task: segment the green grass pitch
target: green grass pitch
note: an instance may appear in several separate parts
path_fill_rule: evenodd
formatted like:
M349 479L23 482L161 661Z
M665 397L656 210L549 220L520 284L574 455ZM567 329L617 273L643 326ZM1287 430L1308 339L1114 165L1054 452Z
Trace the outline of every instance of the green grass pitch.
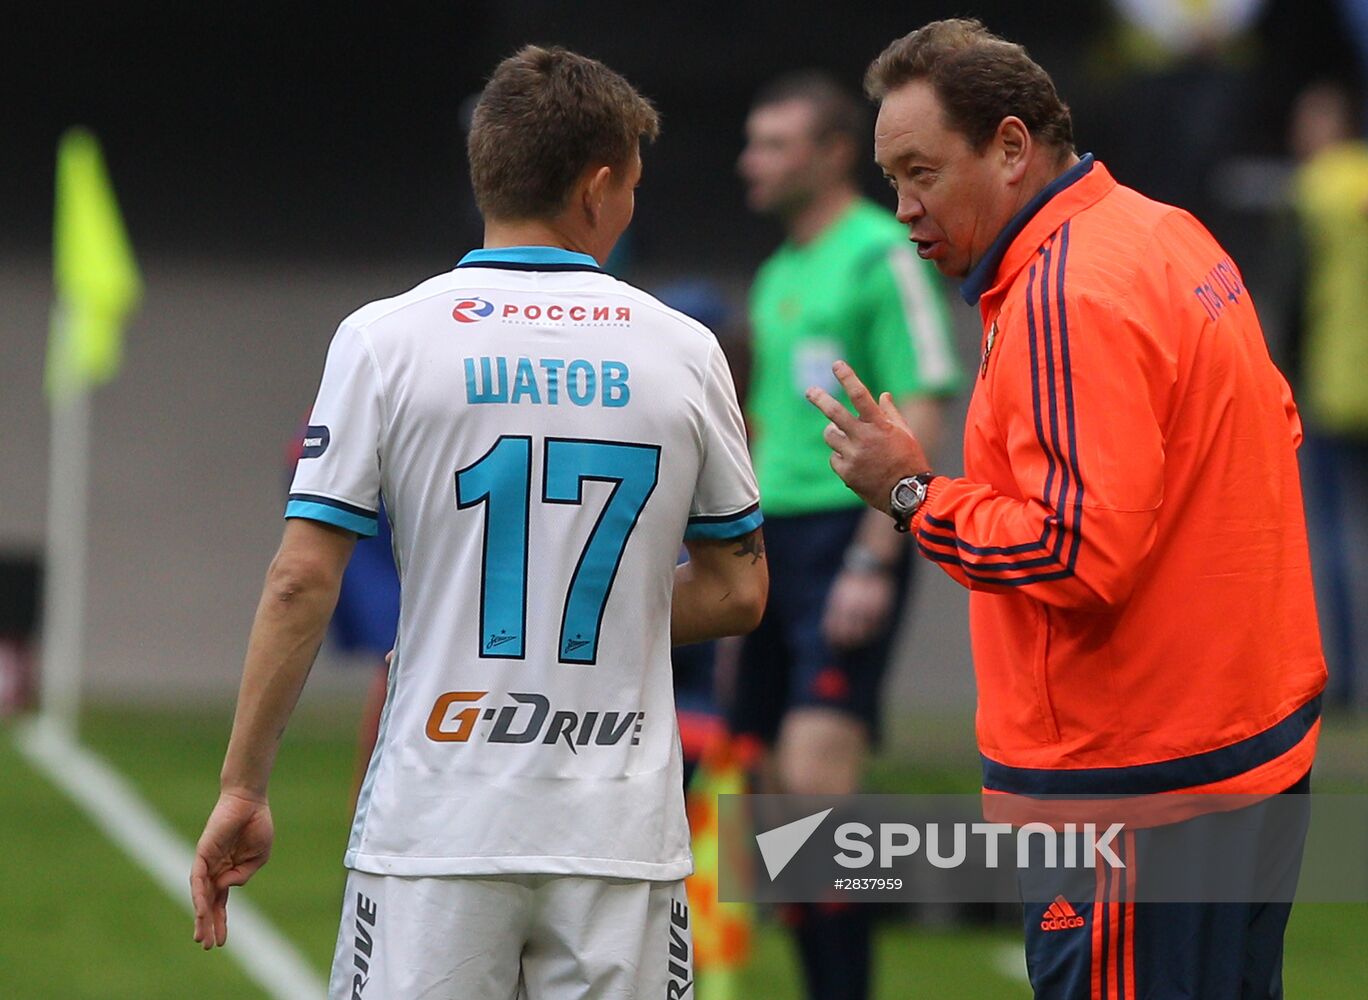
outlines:
M0 729L0 844L4 846L0 904L0 996L17 1000L219 1000L255 1000L263 995L226 952L203 953L192 943L190 916L163 893L15 750L7 729ZM251 895L265 914L324 977L332 952L343 877L340 859L347 831L354 706L312 707L296 720L281 752L271 793L278 837L272 861L252 883ZM226 713L104 709L89 711L83 726L86 743L122 773L187 841L193 841L212 802L229 720ZM875 952L878 1000L924 997L1027 998L1031 991L1003 968L1020 939L1012 927L927 929L896 920L882 923ZM1302 905L1294 911L1287 944L1286 979L1288 998L1358 999L1368 978L1368 904ZM961 754L964 720L905 720L896 728L921 734L878 762L871 781L879 791L953 792L974 790L973 766ZM740 996L776 1000L801 996L794 956L786 936L772 925L762 925L752 962L742 977ZM1330 788L1363 791L1368 785L1361 770L1363 727L1342 723L1328 726L1322 760Z

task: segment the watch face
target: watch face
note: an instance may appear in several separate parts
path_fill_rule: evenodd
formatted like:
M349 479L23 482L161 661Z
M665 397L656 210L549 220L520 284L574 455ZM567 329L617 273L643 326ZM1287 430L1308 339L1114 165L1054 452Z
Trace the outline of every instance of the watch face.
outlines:
M915 477L909 477L896 483L890 494L890 505L897 514L904 516L909 516L914 513L925 499L927 491L927 487L923 481Z

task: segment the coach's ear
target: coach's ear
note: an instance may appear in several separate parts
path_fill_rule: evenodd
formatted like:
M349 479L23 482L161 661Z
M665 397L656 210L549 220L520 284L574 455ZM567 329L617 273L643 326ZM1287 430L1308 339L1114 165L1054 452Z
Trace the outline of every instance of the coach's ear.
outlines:
M588 221L596 227L599 223L602 209L613 175L612 169L606 165L595 168L590 168L586 171L587 181L582 188L583 207Z
M1019 184L1024 176L1029 164L1033 147L1033 140L1029 129L1021 119L1015 116L1008 116L1002 119L994 136L999 152L1002 169L1010 184Z

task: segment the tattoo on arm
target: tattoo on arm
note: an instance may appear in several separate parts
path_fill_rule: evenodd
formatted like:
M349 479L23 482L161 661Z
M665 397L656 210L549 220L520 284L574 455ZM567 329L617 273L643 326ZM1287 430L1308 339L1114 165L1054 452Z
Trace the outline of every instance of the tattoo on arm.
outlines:
M763 536L760 530L756 530L738 540L739 546L732 554L737 557L750 556L752 566L764 557L765 551Z

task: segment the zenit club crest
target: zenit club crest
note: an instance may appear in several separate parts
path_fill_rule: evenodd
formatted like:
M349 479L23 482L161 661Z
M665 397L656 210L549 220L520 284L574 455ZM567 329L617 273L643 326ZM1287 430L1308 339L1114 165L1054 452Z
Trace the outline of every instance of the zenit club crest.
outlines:
M986 377L991 353L993 349L998 333L998 328L997 321L994 319L987 334L981 362L980 375L981 379Z

